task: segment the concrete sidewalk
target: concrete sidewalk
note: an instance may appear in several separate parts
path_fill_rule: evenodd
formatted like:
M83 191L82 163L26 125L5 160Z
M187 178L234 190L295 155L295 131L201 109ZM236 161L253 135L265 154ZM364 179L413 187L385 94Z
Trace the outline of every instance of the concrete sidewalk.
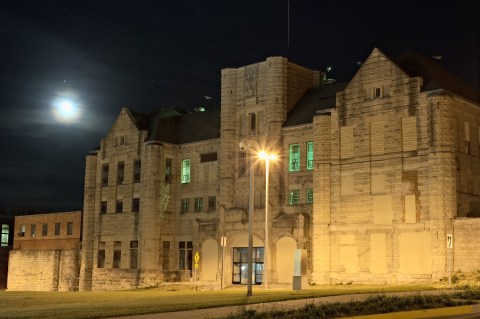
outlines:
M265 303L245 305L192 310L184 311L131 316L117 317L112 319L210 319L222 317L245 310L253 309L260 312L274 310L288 310L301 308L309 304L332 303L339 302L362 301L375 294L351 294L349 295L343 295L303 299ZM402 296L422 294L423 295L435 295L458 292L451 290L435 290L431 291L398 292L386 293L382 293L382 295L391 296ZM461 314L470 313L473 311L471 307L452 307L459 308L455 314ZM402 317L405 318L421 318L419 317ZM420 317L424 319L429 317Z

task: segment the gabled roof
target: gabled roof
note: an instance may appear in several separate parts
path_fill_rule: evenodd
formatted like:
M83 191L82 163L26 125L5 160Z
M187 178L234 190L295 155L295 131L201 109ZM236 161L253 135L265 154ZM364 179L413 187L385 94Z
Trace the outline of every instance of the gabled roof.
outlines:
M459 96L478 103L480 100L480 92L475 90L459 78L451 73L434 59L423 55L413 51L409 51L393 60L403 71L411 77L415 77L419 76L423 78L424 82L422 89L423 92L433 91L434 90L443 89Z
M309 89L301 99L289 113L287 117L287 121L284 123L283 127L293 126L311 123L313 122L313 117L317 111L336 107L336 93L344 90L348 83L344 82L342 83L335 83L322 86L323 87Z
M139 113L135 113L135 118L141 129L148 130L148 135L145 141L155 141L179 144L211 139L218 138L220 130L220 110L216 109L200 112L190 113L186 111L172 108L161 108L147 115Z

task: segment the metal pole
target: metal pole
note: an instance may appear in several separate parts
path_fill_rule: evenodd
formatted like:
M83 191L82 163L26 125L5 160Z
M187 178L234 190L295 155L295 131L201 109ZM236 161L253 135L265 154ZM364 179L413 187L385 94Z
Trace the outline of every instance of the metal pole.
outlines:
M250 184L249 203L249 207L248 216L249 220L248 231L248 265L247 296L252 296L252 270L253 248L253 220L254 198L254 164L252 156L251 151L249 152L250 170Z
M268 289L268 270L267 266L268 254L269 250L268 249L268 218L269 196L269 162L270 158L268 157L271 155L268 155L265 161L266 165L266 179L265 183L266 183L265 189L266 187L265 194L265 237L264 258L264 271L265 289Z
M221 290L223 290L223 286L224 270L224 258L226 242L226 237L221 236L223 237L221 238L222 250L222 258L221 275Z

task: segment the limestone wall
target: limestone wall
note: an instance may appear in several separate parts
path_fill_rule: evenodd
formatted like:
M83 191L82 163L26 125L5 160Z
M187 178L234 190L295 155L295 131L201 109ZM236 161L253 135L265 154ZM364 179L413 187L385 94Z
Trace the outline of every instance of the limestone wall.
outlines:
M463 272L472 271L480 269L480 255L476 252L480 251L480 241L478 241L478 235L480 231L480 218L460 218L453 221L454 230L453 233L453 248L448 250L451 259L453 254L453 264L451 261L452 273L459 270ZM446 237L444 241L444 246L446 246Z
M39 250L35 251L11 250L9 260L9 274L8 278L7 289L11 291L66 291L78 289L79 261L79 252L76 250Z

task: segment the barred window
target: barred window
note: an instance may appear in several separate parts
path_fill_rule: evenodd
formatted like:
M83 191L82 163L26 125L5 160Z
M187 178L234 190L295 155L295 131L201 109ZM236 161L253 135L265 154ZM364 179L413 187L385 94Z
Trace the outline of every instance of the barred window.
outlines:
M36 224L31 224L31 237L35 237L36 235Z
M313 204L313 188L307 188L307 196L306 200L307 204Z
M289 205L296 205L300 203L300 191L297 189L293 190L290 190L289 195Z
M195 207L194 206L195 211L199 212L203 210L203 197L196 197L194 201Z
M26 226L25 225L21 225L20 230L18 234L19 237L24 237L25 235L26 230Z
M189 198L185 198L181 200L181 212L188 212L189 210Z
M298 144L290 144L289 147L289 172L296 172L300 171L300 145Z
M191 174L190 167L190 159L186 159L182 160L182 176L181 183L184 184L190 183L190 172Z
M306 169L309 170L313 170L314 164L314 146L313 142L308 142L307 141L306 146L307 154L306 152L307 164Z
M0 246L8 246L9 242L9 234L10 226L7 224L2 224L1 231Z
M47 236L48 234L48 224L44 223L43 225L42 223L42 236Z
M214 196L210 196L208 199L208 210L211 211L216 210L216 197Z
M67 222L67 235L72 235L73 233L73 222Z
M59 223L55 223L54 232L55 235L60 235L60 230L61 224Z

